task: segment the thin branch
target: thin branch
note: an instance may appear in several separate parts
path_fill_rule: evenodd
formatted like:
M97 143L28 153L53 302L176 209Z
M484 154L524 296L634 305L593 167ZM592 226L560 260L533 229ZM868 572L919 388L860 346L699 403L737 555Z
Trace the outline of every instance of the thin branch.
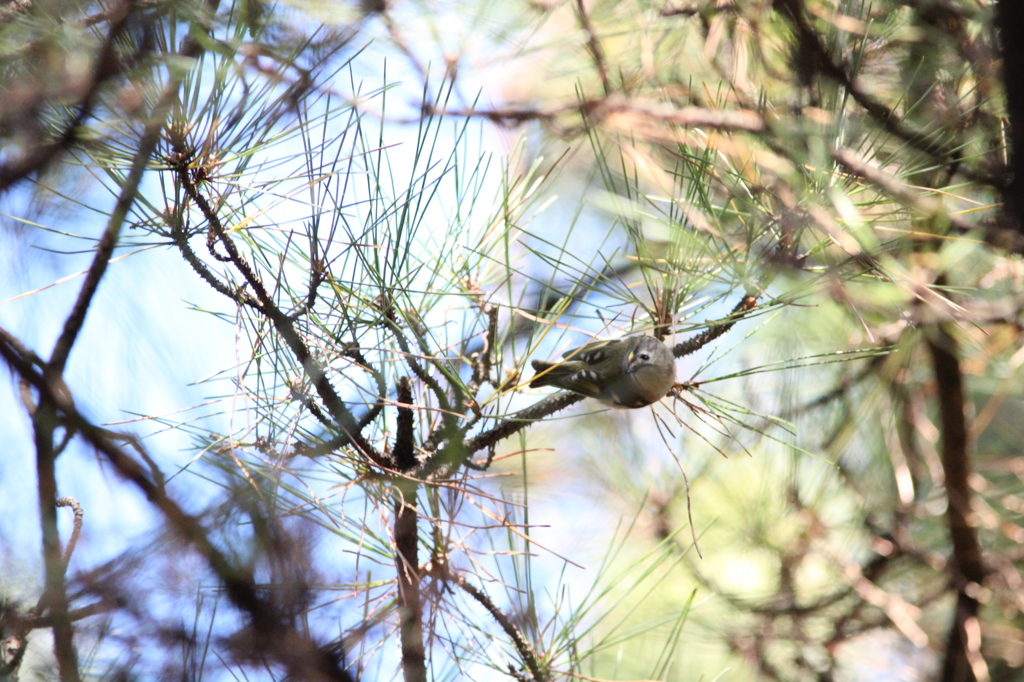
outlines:
M334 429L334 423L323 411L317 403L300 387L294 386L290 386L291 390L291 395L326 428L330 429Z
M976 589L982 584L986 573L977 532L971 520L970 464L968 455L969 431L966 416L966 398L958 353L958 344L947 325L941 324L932 328L933 334L927 341L933 360L942 429L942 447L941 458L947 498L947 518L953 550L954 583L957 591L957 605L946 646L941 678L942 682L964 682L978 678L980 655L980 635L972 637L972 627L977 625L979 606Z
M753 310L757 303L757 297L748 295L743 298L723 321L712 326L700 334L685 341L676 344L673 348L673 357L680 358L695 352L726 333L733 327L735 323L744 317L749 311Z
M62 373L73 346L84 323L86 315L118 242L121 229L134 201L146 167L159 141L161 129L177 97L178 82L174 81L165 88L162 98L152 112L152 118L141 139L130 170L121 187L117 202L110 216L107 226L96 247L96 252L74 306L65 321L62 332L55 344L49 363L49 369L57 374Z
M941 201L925 192L913 187L871 163L848 148L839 147L832 151L832 158L848 172L877 186L886 194L904 205L929 217L939 217L949 222L950 227L962 233L968 233L982 227L967 222L958 216L946 211ZM1024 253L1024 235L1020 230L1008 229L996 224L983 225L986 232L985 238L988 243L1014 253Z
M413 398L410 380L405 376L398 378L396 401L399 406L397 411L396 426L396 433L393 450L393 455L397 469L401 472L411 471L416 465L414 435L414 416L411 407Z
M456 442L459 429L452 406L444 390L436 379L423 369L412 352L403 331L390 316L390 310L384 310L384 317L394 333L406 363L420 381L429 388L436 398L441 416L441 424L428 436L427 443L439 443L447 439L449 446ZM432 472L453 459L465 459L460 455L453 456L445 449L431 451L431 457L426 466ZM422 351L427 352L426 343L422 336L413 328ZM462 410L463 405L461 394L456 392L457 404L454 409Z
M417 483L411 479L396 480L394 508L395 516L394 534L395 540L395 560L398 577L398 598L400 625L399 631L402 667L404 682L427 682L424 643L422 597L421 592L421 578L418 560L418 511L416 507Z
M600 77L604 94L607 95L611 93L611 88L608 73L608 69L601 45L597 37L586 11L584 0L577 0L577 13L581 26L587 35L587 41L588 47Z
M121 477L137 487L162 514L170 527L202 556L211 570L223 583L227 597L240 610L249 615L254 631L273 648L268 651L299 678L335 680L339 682L352 682L350 675L341 667L335 655L319 647L302 632L284 624L271 604L262 598L256 588L254 578L245 568L234 565L222 551L217 548L200 522L167 495L163 486L153 480L145 468L114 443L111 432L93 424L79 413L70 394L57 388L16 349L23 348L22 343L0 326L0 355L13 372L33 386L40 393L40 403L50 402L65 427L75 428L82 438L105 457Z
M378 396L376 401L359 419L356 431L360 433L371 423L376 419L381 412L387 399L387 393L384 374L370 364L361 351L357 343L353 342L342 353L356 362L358 366L370 373L374 378L378 388ZM342 433L318 445L297 444L292 450L295 454L313 458L325 455L347 446L352 442L347 433Z
M386 460L361 434L359 424L331 383L323 367L315 358L296 328L294 320L280 309L256 272L240 252L224 228L217 213L199 190L185 163L179 163L175 169L180 183L206 219L210 232L223 246L231 263L242 275L258 300L261 312L269 320L312 382L321 400L335 421L335 425L344 432L367 459L379 466L387 466Z
M521 631L509 618L505 613L501 611L488 595L471 584L461 575L450 574L449 578L457 585L483 606L510 638L518 651L523 662L530 671L535 682L547 682L551 679L541 667L538 656Z
M74 516L72 534L65 548L63 556L63 560L65 567L65 571L76 546L82 529L84 513L79 503L74 499L70 497L63 497L55 501L55 507L68 507L72 508Z
M214 290L241 305L246 305L261 311L261 305L248 292L240 288L233 288L213 274L191 247L188 242L189 235L179 221L171 222L171 236L173 242L178 248L185 260L201 278L209 284Z
M774 4L783 16L789 19L795 29L801 67L816 70L837 81L868 114L889 133L944 164L958 162L959 158L955 150L928 141L923 132L909 128L893 110L872 98L854 82L843 68L833 60L818 34L808 22L805 12L803 0L775 0Z
M584 396L565 391L560 391L502 421L496 426L467 440L465 444L465 453L467 458L477 451L489 447L499 441L510 436L540 420L583 400Z
M481 310L487 316L488 324L484 337L483 346L472 358L473 375L467 387L470 397L474 399L482 383L489 382L496 384L491 377L491 373L493 362L493 357L497 344L497 330L499 319L499 306L481 302Z
M71 621L75 622L116 610L120 605L116 599L107 597L86 606L69 610L66 617ZM34 617L28 617L24 622L27 630L47 628L53 627L54 621L53 616L48 613Z
M832 158L848 172L877 186L885 193L899 202L929 217L941 216L949 220L950 224L958 230L964 232L974 229L957 216L946 213L939 199L912 187L868 161L848 148L839 147L831 151Z
M53 440L54 432L59 425L57 408L55 403L43 389L37 386L40 393L39 403L32 419L36 460L37 495L42 533L42 549L45 571L45 587L39 606L48 610L52 618L53 646L61 682L77 682L81 679L79 674L77 654L74 644L74 630L68 615L68 606L65 585L65 567L57 523L56 503L57 499L56 464ZM41 374L40 379L46 386L50 385Z
M58 375L63 373L69 355L82 327L90 305L111 258L118 241L121 229L134 202L145 170L158 143L167 118L178 99L178 92L182 77L172 70L171 75L150 115L142 135L129 172L123 183L116 203L103 234L97 245L96 253L74 306L65 321L63 329L54 347L49 363L48 370ZM203 49L193 36L187 35L183 41L179 53L185 57L195 57ZM207 15L198 22L200 30L209 29L210 17L216 9L218 0L208 0L205 10ZM112 33L110 42L114 41L129 13L132 5L126 5L116 33Z
M654 102L614 93L606 97L580 101L549 107L509 107L502 109L446 109L430 108L429 112L437 115L485 118L499 125L520 124L526 121L539 120L549 122L568 113L580 113L592 121L600 121L612 115L621 114L635 115L673 125L761 133L767 131L767 124L759 112L745 109L724 110L693 106L677 107L659 102Z
M1006 114L1008 119L1010 143L1008 147L1009 159L1009 179L1002 191L1005 208L1018 231L1024 230L1024 37L1021 33L1021 28L1024 24L1024 3L1002 0L995 3L994 22L998 31L999 42L1001 46L1003 91L1006 102Z
M79 141L83 124L92 116L102 84L120 74L122 60L116 54L117 47L135 7L135 0L127 0L114 9L104 13L106 19L111 21L110 27L101 49L94 60L94 69L87 89L75 108L74 113L61 134L54 140L34 145L28 155L0 166L0 194L33 173L45 169L58 155ZM5 19L11 18L14 14L8 14Z
M454 415L451 415L452 407L445 392L436 379L423 369L418 362L415 355L411 350L403 331L391 317L391 310L383 310L383 316L393 332L403 354L403 359L412 371L434 394L447 422L454 424Z
M319 457L334 452L351 444L352 440L348 433L344 432L337 435L329 440L319 444L311 445L300 443L294 447L295 454L313 458ZM382 410L384 405L383 398L381 398L359 418L356 431L360 432L376 419Z

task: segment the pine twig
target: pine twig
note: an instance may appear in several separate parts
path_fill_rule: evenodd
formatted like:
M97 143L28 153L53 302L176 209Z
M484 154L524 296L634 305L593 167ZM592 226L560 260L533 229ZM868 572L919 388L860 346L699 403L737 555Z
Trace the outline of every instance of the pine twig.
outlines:
M508 616L497 607L488 595L468 582L464 576L451 574L449 578L475 600L482 605L511 639L524 663L531 673L535 682L549 682L550 678L546 672L541 668L539 658L519 628L510 620Z

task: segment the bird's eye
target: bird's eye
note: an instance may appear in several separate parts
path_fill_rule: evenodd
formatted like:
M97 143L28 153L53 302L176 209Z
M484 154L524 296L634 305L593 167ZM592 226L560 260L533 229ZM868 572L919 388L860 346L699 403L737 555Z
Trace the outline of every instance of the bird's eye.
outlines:
M650 360L650 355L646 353L640 353L639 356L641 360L646 361Z

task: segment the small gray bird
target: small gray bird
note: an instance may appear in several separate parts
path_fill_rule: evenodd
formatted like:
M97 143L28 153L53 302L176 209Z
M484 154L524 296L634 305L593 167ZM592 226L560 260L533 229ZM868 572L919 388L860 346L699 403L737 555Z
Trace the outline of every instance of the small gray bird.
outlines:
M669 348L652 336L641 335L621 339L595 342L564 353L565 362L554 363L534 360L532 364L536 374L529 384L530 388L553 386L593 398L614 407L637 408L652 404L664 397L675 382L675 364L673 354Z

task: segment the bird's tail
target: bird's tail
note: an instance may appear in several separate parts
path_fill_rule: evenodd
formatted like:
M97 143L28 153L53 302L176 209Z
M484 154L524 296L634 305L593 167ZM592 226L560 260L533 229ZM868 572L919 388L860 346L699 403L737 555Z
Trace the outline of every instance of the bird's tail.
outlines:
M556 363L534 360L531 363L536 375L530 380L529 388L535 388L553 385L557 385L558 381L571 375L576 370L568 362Z

